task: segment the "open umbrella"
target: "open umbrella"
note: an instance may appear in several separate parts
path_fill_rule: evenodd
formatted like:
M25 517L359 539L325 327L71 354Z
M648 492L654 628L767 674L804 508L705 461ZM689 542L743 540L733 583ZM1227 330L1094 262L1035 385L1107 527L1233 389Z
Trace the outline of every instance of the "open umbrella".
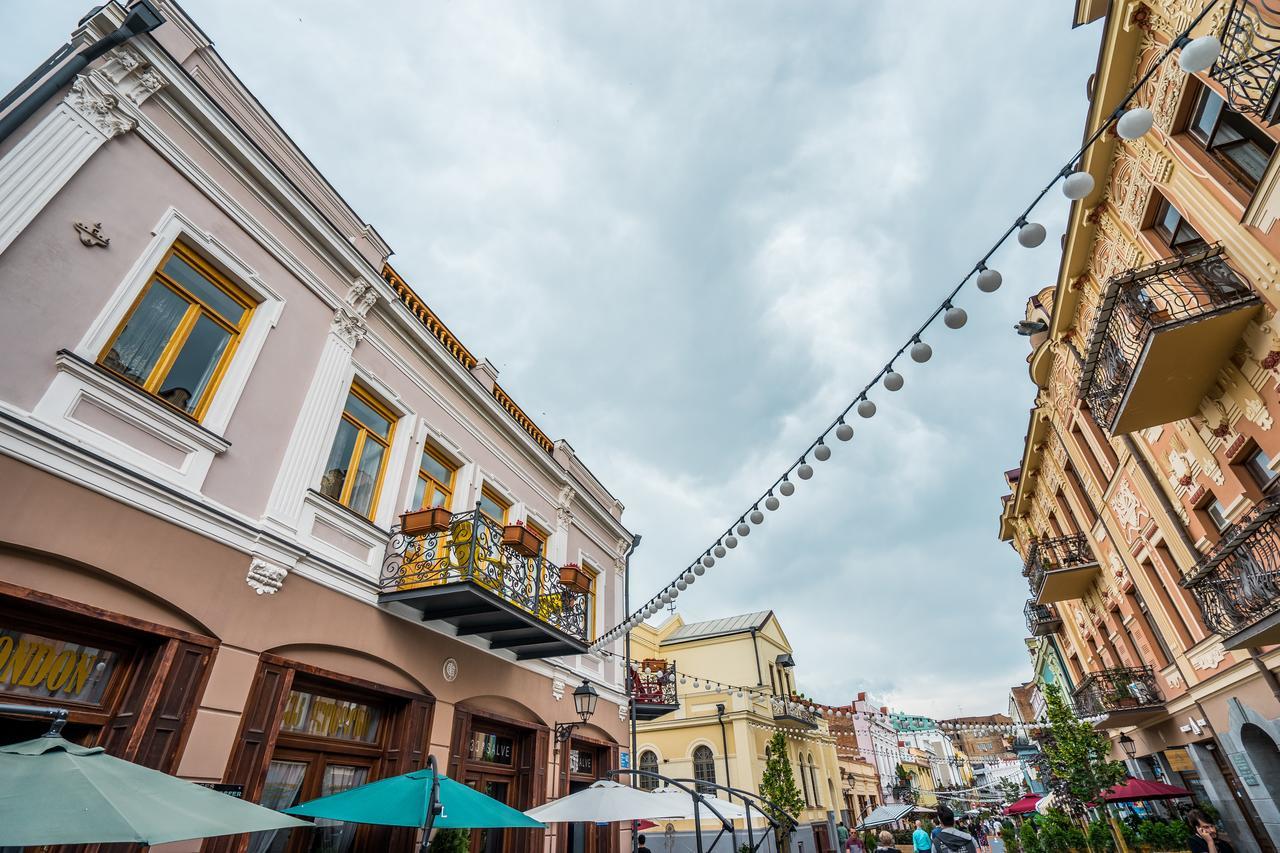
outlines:
M284 811L288 814L358 823L420 828L427 826L428 802L435 790L441 810L432 821L432 828L543 828L543 824L506 805L471 788L437 773L432 766L428 768L381 780L325 797L309 801ZM433 783L438 778L438 789Z
M697 814L704 820L719 821L716 812L726 820L745 819L747 810L741 805L709 794L702 794ZM693 819L695 815L694 797L685 791L671 786L662 786L649 795L671 802L671 809L680 809L679 816L688 819ZM758 808L753 817L764 819Z
M204 837L308 826L303 822L260 806L106 754L101 747L82 747L53 734L0 748L0 847L129 842L150 845Z
M1131 777L1119 785L1114 786L1103 793L1101 799L1107 802L1132 802L1150 800L1180 798L1185 797L1189 798L1193 796L1191 791L1156 781L1136 778Z
M608 822L647 819L679 819L685 816L682 804L659 798L649 793L608 780L600 780L582 790L529 810L525 814L532 818L546 822Z
M909 804L889 804L876 807L861 823L856 826L857 830L861 831L872 828L891 824L909 814L913 807Z
M1036 805L1042 797L1037 794L1029 794L1012 803L1003 810L1003 814L1007 816L1011 816L1031 813L1036 810Z

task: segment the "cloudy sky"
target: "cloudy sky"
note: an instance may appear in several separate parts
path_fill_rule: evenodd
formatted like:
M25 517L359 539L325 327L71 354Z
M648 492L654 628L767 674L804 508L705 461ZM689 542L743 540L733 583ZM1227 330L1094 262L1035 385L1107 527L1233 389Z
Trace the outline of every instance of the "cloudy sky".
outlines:
M645 538L634 562L634 589L650 594L704 550L834 417L1058 168L1079 143L1099 29L1070 29L1070 1L832 0L825 2L338 2L334 0L185 0L185 6L248 86L352 204L394 246L396 266L471 349L499 366L503 384L551 437L565 437L627 507L625 521ZM906 362L904 391L874 393L881 411L741 547L677 601L687 621L772 607L796 648L800 688L820 701L843 702L862 689L913 712L945 716L1004 711L1009 686L1030 676L1021 609L1027 593L1014 553L996 538L1003 470L1017 466L1033 392L1025 362L1029 345L1011 331L1028 296L1054 279L1067 204L1055 190L1039 213L1051 236L1037 251L1008 247L995 258L1006 284L995 296L965 291L968 327L929 334L936 358L925 367ZM27 7L0 32L0 87L7 88L52 50L92 3L50 0Z

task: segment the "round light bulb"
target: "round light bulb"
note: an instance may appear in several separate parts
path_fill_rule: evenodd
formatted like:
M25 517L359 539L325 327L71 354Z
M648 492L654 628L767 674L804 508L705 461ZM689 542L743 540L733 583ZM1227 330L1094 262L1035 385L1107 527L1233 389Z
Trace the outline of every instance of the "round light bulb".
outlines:
M988 268L980 271L977 277L977 286L980 291L986 293L992 293L999 289L1002 283L1002 275L996 270Z
M664 593L667 597L668 602L672 601L678 597L679 590L675 588L670 588Z
M1034 222L1028 222L1022 226L1018 231L1017 238L1019 244L1026 248L1035 248L1042 244L1046 236L1046 230L1042 224Z
M840 423L836 429L836 435L839 440L843 441L847 441L851 440L854 434L854 428L846 423Z
M702 557L701 564L708 568L712 567L715 563L715 559L710 555L705 555Z
M758 525L762 524L765 518L764 514L759 510L753 510L749 517L752 524Z
M736 529L737 534L742 537L747 537L750 533L750 526L745 522L740 523Z
M687 584L682 578L676 582L676 590L683 591L687 589Z
M1128 140L1136 139L1144 135L1152 129L1154 122L1154 116L1151 110L1144 107L1137 107L1127 111L1117 120L1116 128L1118 135L1122 138Z
M918 363L923 363L927 362L931 359L933 352L930 345L921 341L917 341L911 348L910 353L912 360Z
M1191 41L1182 48L1178 62L1180 68L1186 73L1195 73L1207 70L1216 62L1221 50L1221 44L1217 37L1210 35L1206 35Z
M702 576L706 572L706 568L700 563L695 565L693 569L694 574L698 576Z
M876 414L877 408L875 403L871 400L867 399L863 399L857 406L857 413L864 418L871 418Z
M729 535L724 539L724 543L727 548L731 549L735 548L738 544L738 540L735 536Z
M901 374L894 371L890 371L883 376L882 383L887 390L895 392L902 389L905 381Z
M802 463L797 470L797 475L803 480L809 480L813 475L813 469L808 463Z
M793 495L795 491L795 484L788 480L784 480L779 487L779 492L785 497L789 497Z
M780 505L779 499L776 496L770 495L765 499L765 508L771 511L776 511Z
M1087 171L1077 171L1066 177L1062 187L1064 195L1069 199L1076 200L1084 199L1092 192L1095 186L1095 179Z
M953 306L947 309L944 315L944 322L947 327L954 330L962 328L967 322L967 314L962 308Z
M693 583L695 578L695 577L691 569L690 571L686 571L682 577L688 583Z
M726 556L727 551L723 545L717 544L713 550L714 556L718 558L722 558Z
M831 451L830 447L824 444L819 444L814 448L813 455L819 461L827 461L831 456Z

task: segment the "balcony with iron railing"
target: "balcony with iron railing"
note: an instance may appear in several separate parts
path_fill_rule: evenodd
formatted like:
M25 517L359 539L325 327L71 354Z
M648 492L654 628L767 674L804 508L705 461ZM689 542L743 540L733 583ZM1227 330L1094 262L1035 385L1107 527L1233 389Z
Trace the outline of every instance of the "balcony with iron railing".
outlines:
M1280 117L1280 100L1276 97L1280 86L1280 4L1273 0L1232 0L1226 14L1220 40L1223 47L1209 75L1223 86L1228 103L1236 111L1253 115L1268 124L1274 124Z
M1280 494L1272 494L1260 501L1241 519L1224 530L1217 544L1184 578L1182 585L1190 591L1198 603L1208 625L1220 634L1227 648L1257 647L1280 643Z
M771 708L773 717L776 722L790 723L812 729L817 729L819 725L819 718L816 712L805 705L794 700L774 695L771 699Z
M1034 540L1029 548L1023 572L1033 597L1032 603L1041 605L1082 598L1100 573L1099 565L1085 535L1078 533L1064 536Z
M1113 277L1105 288L1089 339L1079 389L1097 421L1115 436L1183 419L1195 413L1222 365L1238 345L1245 328L1260 306L1259 297L1230 266L1220 244L1164 260Z
M1034 601L1028 600L1024 608L1027 626L1032 636L1046 636L1056 633L1061 627L1062 622L1055 609L1052 605L1038 604Z
M380 604L414 609L425 620L440 620L455 626L458 636L477 636L489 641L489 648L511 650L520 660L583 653L588 644L589 589L575 589L563 582L563 570L538 554L504 541L513 528L505 528L475 510L450 515L445 512L435 529L407 534L401 525L393 528L380 576Z
M652 659L631 662L632 697L637 719L643 721L650 721L678 709L679 705L677 689L675 661Z
M1100 717L1097 724L1101 727L1109 727L1135 725L1164 713L1163 699L1152 667L1116 667L1089 673L1073 693L1074 707L1080 717Z

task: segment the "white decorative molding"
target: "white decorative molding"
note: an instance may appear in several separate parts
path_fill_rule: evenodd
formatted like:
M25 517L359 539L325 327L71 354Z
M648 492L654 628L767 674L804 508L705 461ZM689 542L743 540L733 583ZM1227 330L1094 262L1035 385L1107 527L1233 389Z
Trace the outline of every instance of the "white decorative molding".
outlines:
M115 93L92 77L81 75L76 78L65 98L65 102L101 134L104 142L136 128L135 120L120 110L120 99Z
M445 681L452 683L457 679L459 672L459 665L455 658L450 657L445 660L442 665L442 675Z
M627 720L629 716L629 700L623 699L618 705L618 715L620 721Z
M366 337L368 330L367 324L364 318L345 307L340 307L335 313L331 325L331 333L336 336L345 344L347 348L352 350Z
M1180 689L1184 686L1184 682L1183 677L1180 672L1175 671L1166 675L1165 678L1168 687L1175 690Z
M264 560L255 557L251 562L246 578L246 582L258 595L273 594L282 588L283 583L288 574L288 570L283 567L271 564Z
M565 683L563 679L557 676L552 679L551 684L552 695L555 700L558 701L562 700L565 692Z
M1217 642L1189 658L1193 667L1198 670L1212 670L1217 668L1226 656L1226 651L1224 646L1221 642Z

